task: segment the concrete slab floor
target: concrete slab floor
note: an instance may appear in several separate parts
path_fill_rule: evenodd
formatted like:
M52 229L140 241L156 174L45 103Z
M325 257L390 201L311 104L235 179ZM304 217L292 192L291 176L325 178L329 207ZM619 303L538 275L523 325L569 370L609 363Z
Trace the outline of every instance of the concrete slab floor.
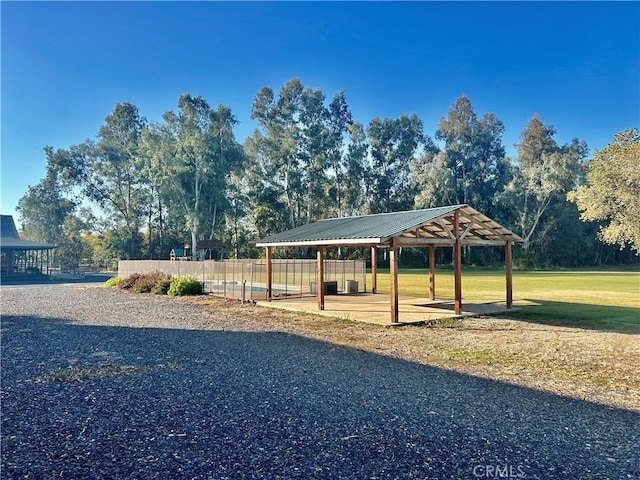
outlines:
M450 300L432 300L422 297L399 296L399 323L391 323L390 298L388 294L359 293L351 294L329 295L325 296L325 307L323 311L318 310L317 297L290 297L275 299L270 302L258 301L257 305L299 312L304 312L387 326L395 326L417 324L441 319L503 314L518 310L513 308L509 310L502 304L489 303L483 304L463 302L461 315L455 315L454 310L454 302Z

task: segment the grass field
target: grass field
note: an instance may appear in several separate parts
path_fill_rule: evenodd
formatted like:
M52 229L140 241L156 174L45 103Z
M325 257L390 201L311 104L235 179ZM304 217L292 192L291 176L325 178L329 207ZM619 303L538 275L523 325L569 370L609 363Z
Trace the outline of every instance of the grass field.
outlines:
M513 271L513 291L514 307L521 309L510 316L516 319L553 325L578 327L601 330L615 330L625 332L640 332L640 270L573 270L569 271ZM462 280L463 302L505 302L505 275L503 270L463 269ZM428 269L401 269L399 273L399 294L428 297ZM453 299L453 270L436 270L436 298ZM389 271L378 270L378 292L389 292ZM371 286L371 276L369 272L367 282Z

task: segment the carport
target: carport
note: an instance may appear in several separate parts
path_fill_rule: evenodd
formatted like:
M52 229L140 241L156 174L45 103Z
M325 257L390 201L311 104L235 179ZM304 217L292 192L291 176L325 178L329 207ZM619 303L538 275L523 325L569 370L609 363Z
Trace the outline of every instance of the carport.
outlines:
M266 294L267 302L272 300L272 276L271 267L272 249L278 247L314 247L317 251L317 285L324 285L324 255L326 247L371 247L372 292L377 293L377 249L386 247L389 251L390 271L390 319L392 324L399 323L398 272L398 250L402 247L420 247L429 249L429 298L435 301L435 248L453 248L454 282L454 313L459 316L462 311L462 247L503 247L505 252L505 276L506 308L512 308L512 245L523 241L520 237L470 206L463 204L426 209L328 219L322 220L279 233L259 240L257 246L266 248ZM325 288L317 288L317 308L322 311L325 307Z

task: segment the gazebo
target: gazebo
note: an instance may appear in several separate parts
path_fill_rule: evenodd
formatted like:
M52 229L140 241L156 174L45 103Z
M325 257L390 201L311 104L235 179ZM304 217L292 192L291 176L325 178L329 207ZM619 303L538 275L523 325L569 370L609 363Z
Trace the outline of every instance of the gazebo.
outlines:
M12 215L0 215L0 251L1 255L0 270L2 276L19 275L23 275L31 273L31 269L35 269L42 273L49 274L50 258L50 252L58 247L54 245L41 243L20 239Z
M371 247L372 293L377 291L377 248L388 248L390 265L390 315L392 324L398 323L398 248L403 247L423 247L429 249L429 292L431 300L435 300L435 248L440 247L453 248L454 280L454 310L458 316L462 309L462 284L461 279L463 246L502 246L505 250L506 306L509 310L512 306L512 245L524 241L520 237L470 206L462 204L426 209L328 219L322 220L279 233L259 240L255 245L266 248L266 278L267 302L272 300L272 248L277 247L313 247L317 249L317 285L324 285L324 249L328 247ZM324 288L317 288L318 310L324 310Z

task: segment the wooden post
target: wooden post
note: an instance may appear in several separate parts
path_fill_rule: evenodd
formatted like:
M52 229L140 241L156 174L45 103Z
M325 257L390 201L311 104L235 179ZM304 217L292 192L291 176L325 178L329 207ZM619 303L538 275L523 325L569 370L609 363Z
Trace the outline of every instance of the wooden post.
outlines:
M435 300L435 244L430 244L429 247L429 297L431 301Z
M455 210L454 215L453 232L455 237L454 254L454 287L455 291L454 310L456 315L460 315L462 308L462 296L461 277L462 259L461 257L462 253L459 226L459 210Z
M399 323L398 287L398 260L397 241L395 237L393 237L391 243L389 252L390 266L390 300L391 322L393 324Z
M507 309L511 309L513 301L512 272L512 242L507 241L505 245L505 260L506 282L506 305Z
M272 247L266 247L266 301L269 302L272 300Z
M372 293L377 293L377 247L372 245L371 250L371 263L372 285Z
M317 288L318 310L324 310L325 305L324 304L324 256L323 247L319 246L317 250Z

